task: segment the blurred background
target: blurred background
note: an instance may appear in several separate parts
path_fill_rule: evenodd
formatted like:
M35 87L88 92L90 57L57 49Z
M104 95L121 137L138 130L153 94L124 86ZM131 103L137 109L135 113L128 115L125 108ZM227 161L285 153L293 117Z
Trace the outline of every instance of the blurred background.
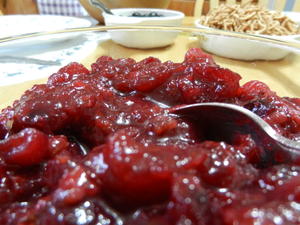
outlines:
M103 3L108 3L107 5L113 8L126 7L148 7L167 8L177 10L184 12L188 16L192 16L196 0L108 0L104 0ZM37 0L0 0L1 4L0 3L0 8L3 14L36 14L40 13L38 7ZM85 0L80 0L81 4L86 6L88 5ZM208 1L205 1L207 7L204 7L204 11L208 9Z
M212 1L206 0L100 0L110 8L127 8L132 7L155 8L166 8L181 11L187 16L196 16L205 15L209 10L212 5L226 2L231 4L234 2L238 3L251 1L252 2L266 5L270 9L277 9L285 11L300 11L300 0L216 0ZM8 15L9 14L56 14L72 16L85 16L90 15L98 20L98 21L103 22L101 14L99 10L89 5L89 0L0 0L0 14ZM72 7L61 11L60 5L64 4L66 3L72 5ZM57 10L53 13L48 10ZM55 6L49 7L50 3Z

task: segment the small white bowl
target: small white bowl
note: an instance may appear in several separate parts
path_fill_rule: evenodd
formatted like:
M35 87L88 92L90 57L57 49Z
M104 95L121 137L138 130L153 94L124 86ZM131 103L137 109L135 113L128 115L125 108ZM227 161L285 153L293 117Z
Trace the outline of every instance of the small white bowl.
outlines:
M106 25L110 26L139 25L143 25L174 26L180 26L185 15L181 12L173 10L161 9L137 8L121 8L119 9L111 9L114 15L103 13L104 20ZM137 31L116 30L108 31L113 41L126 47L146 49L148 48L163 47L172 44L178 33L177 32L165 31L137 30ZM157 13L162 16L156 17L137 17L131 16L133 12L138 12L142 14L147 14L152 12Z
M290 50L274 46L261 42L248 40L246 39L231 37L220 36L205 34L204 36L204 40L201 41L201 47L208 52L212 53L219 56L235 59L248 61L259 60L278 60L283 58L287 56L291 52ZM264 37L285 40L297 41L300 40L300 35L277 36L263 35L257 35ZM195 26L199 28L212 29L212 28L206 26L200 25L200 19L195 21Z

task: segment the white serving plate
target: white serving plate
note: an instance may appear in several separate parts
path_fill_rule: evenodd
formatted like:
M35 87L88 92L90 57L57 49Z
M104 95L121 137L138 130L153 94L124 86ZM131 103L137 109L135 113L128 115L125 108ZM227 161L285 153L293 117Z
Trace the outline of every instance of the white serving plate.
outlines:
M99 43L110 38L107 32L76 32L74 33L64 33L38 36L0 43L0 86L10 85L46 77L55 72L64 65L74 61L80 61L86 57L92 50L96 48ZM8 16L0 16L0 28L2 32L0 35L0 39L24 34L54 31L62 31L66 29L88 27L96 23L90 19L64 16L48 15L10 15Z

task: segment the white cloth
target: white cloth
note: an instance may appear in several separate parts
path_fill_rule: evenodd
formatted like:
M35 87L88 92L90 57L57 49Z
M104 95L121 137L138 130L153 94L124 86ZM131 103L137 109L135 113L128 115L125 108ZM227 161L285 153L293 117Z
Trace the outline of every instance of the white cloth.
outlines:
M87 16L88 14L84 8L83 8L78 0L37 0L37 4L39 11L40 14L56 15L71 16Z

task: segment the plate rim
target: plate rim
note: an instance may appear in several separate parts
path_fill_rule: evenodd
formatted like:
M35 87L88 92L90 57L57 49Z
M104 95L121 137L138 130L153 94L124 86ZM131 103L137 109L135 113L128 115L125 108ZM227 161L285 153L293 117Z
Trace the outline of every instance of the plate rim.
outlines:
M54 19L52 18L61 19L62 21L65 25L67 20L71 20L75 23L71 26L65 26L67 25L62 26L59 26L60 29L72 28L81 27L88 27L92 25L92 21L87 18L89 17L75 17L71 16L55 15L49 15L29 14L23 15L17 14L19 15L6 15L0 16L0 25L5 23L5 19L7 22L8 18L12 18L16 20L21 18L24 19L24 18L28 19L28 18L34 22L35 21L39 21L38 23L34 24L30 23L30 27L39 28L37 29L30 29L29 33L34 32L41 32L48 31L57 30L57 28L53 28L47 29L47 27L40 26L36 26L42 23L41 20L45 20L43 21L42 22L51 21L48 19ZM11 34L7 35L4 28L2 35L0 33L0 38L4 38L8 36L26 34L26 32L15 32L15 34ZM11 29L14 30L15 28ZM21 24L24 25L24 23ZM15 22L14 25L15 27ZM75 24L77 23L78 25Z

